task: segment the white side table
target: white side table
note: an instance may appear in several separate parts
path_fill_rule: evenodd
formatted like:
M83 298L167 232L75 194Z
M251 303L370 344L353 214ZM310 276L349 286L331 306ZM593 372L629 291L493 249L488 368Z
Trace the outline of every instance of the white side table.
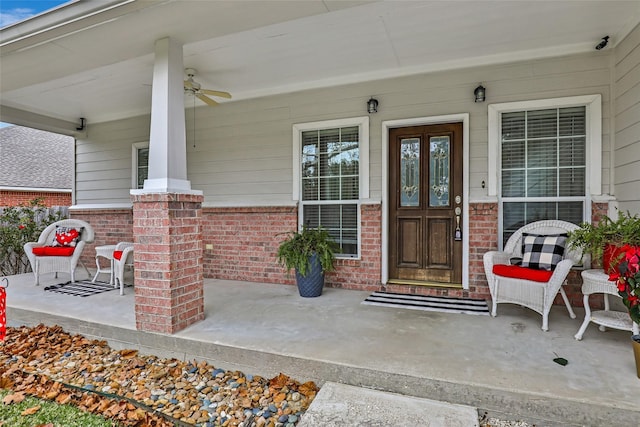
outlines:
M96 255L95 257L96 261L97 270L92 282L95 282L99 274L104 273L110 273L110 280L109 282L112 286L114 283L114 276L113 261L114 263L113 253L117 245L104 245L95 247ZM109 262L109 268L101 267L100 262L100 258L106 258Z
M639 334L637 323L632 322L627 312L614 311L610 310L609 299L609 294L620 298L617 289L616 283L608 280L609 276L601 269L590 269L582 272L583 284L582 286L583 300L585 311L585 318L578 332L575 336L575 340L581 340L590 322L600 325L600 330L604 331L606 327L622 330L626 330L631 331L635 334ZM589 294L600 293L604 294L604 310L591 311L589 304Z

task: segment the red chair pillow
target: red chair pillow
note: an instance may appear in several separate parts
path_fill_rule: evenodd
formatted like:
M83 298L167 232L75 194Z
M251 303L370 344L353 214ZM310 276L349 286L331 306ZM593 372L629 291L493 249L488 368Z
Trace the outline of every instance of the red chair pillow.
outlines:
M75 247L67 246L44 246L42 247L36 247L32 248L32 253L37 256L70 256L74 254Z
M495 264L492 271L495 275L504 277L534 281L539 282L548 282L553 275L553 271L536 269L514 265Z
M84 227L76 228L70 227L56 226L56 230L54 238L51 246L71 247L75 247L80 239Z
M114 251L113 254L114 259L119 260L121 259L123 252L124 251Z

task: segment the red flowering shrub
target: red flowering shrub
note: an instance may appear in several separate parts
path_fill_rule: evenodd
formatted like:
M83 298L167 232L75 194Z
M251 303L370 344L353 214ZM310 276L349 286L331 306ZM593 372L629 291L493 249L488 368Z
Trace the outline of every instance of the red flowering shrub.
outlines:
M631 318L635 323L640 324L640 246L635 246L625 245L623 248L624 252L624 256L617 269L609 275L609 280L617 282L618 293L622 298L625 305L628 309Z
M29 272L31 268L28 260L24 253L23 246L26 242L37 241L42 231L50 224L66 217L62 212L49 210L43 203L42 199L34 199L28 205L0 208L0 276L7 276Z

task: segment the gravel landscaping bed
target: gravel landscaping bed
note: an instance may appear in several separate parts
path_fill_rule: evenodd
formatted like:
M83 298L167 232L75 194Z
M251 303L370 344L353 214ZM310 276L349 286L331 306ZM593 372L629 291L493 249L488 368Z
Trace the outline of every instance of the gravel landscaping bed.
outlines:
M70 403L90 412L99 413L124 425L143 427L195 426L204 427L230 426L245 427L295 427L320 389L312 382L300 383L283 374L270 379L254 376L237 371L225 371L203 362L166 359L140 354L135 350L113 350L104 341L90 340L80 335L70 335L57 326L39 325L35 327L7 328L7 335L4 342L0 342L0 387L65 404ZM480 427L537 427L524 421L511 421L488 416L485 412L479 418Z
M82 336L66 334L61 328L39 325L35 327L7 328L7 335L4 342L0 344L0 382L28 392L34 391L51 400L70 400L68 385L96 396L122 400L119 404L92 402L91 407L110 409L113 418L132 426L161 425L145 421L147 413L163 414L169 425L268 427L294 427L317 393L318 388L312 381L302 384L282 374L270 379L245 374L241 372L218 369L204 362L191 362L140 355L134 350L113 351L104 341L90 340ZM46 380L58 385L51 393L52 385L40 386Z

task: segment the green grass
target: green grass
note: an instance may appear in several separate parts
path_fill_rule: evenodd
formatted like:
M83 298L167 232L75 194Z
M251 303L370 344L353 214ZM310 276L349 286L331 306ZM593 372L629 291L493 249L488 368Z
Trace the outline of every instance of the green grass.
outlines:
M33 427L50 423L57 427L117 427L119 424L99 416L85 412L71 405L62 405L55 403L28 396L22 402L6 405L0 401L0 426L23 427ZM21 415L24 410L40 405L41 407L34 415ZM6 390L0 390L0 400L13 392Z

